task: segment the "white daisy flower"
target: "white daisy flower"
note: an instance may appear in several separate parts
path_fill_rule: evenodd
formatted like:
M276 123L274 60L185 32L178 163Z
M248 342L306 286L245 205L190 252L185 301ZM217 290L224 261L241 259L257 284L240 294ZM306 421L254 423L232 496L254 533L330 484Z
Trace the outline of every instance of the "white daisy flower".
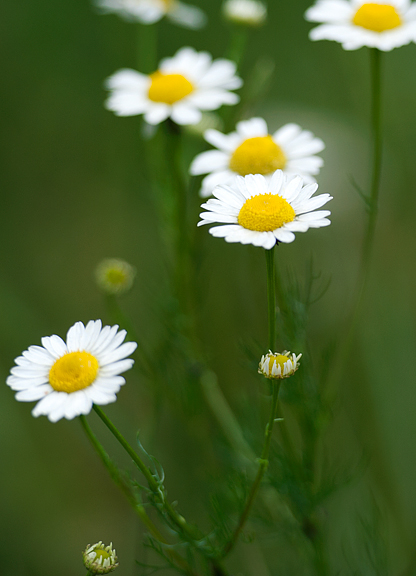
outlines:
M297 371L300 365L299 362L302 354L297 355L288 351L284 351L281 353L274 353L270 350L268 354L263 355L259 364L258 372L267 378L272 379L280 379L289 377Z
M267 6L258 0L226 0L223 5L223 14L226 19L235 24L237 24L256 27L261 25L266 21L267 15Z
M17 391L16 399L20 401L33 401L40 400L32 411L32 416L46 415L52 423L64 418L72 419L76 416L89 413L93 404L103 405L116 401L116 394L126 381L120 374L130 369L134 363L133 359L127 358L137 347L136 342L123 342L126 336L126 330L118 331L118 325L102 327L101 320L91 321L85 326L82 322L78 322L69 329L65 342L57 335L42 338L42 346L31 346L20 356L15 359L16 366L12 368L6 382L13 390Z
M376 48L383 51L388 51L416 40L416 4L408 0L383 0L376 2L365 2L361 0L318 0L315 5L308 9L305 16L308 21L323 23L310 31L310 40L334 40L340 42L345 50L354 50L364 46Z
M253 118L246 121L239 122L236 127L236 131L226 135L216 130L207 130L204 136L207 141L218 149L204 152L195 157L190 168L190 174L197 175L209 173L202 182L200 193L201 197L209 197L216 185L227 183L236 175L261 174L269 180L271 176L277 169L281 169L288 175L300 175L306 183L316 182L313 175L317 175L323 164L323 159L314 155L323 150L325 146L322 140L315 137L311 132L302 130L297 124L287 124L270 136L266 121L261 118Z
M178 124L185 125L196 124L201 121L202 115L201 111L217 109L224 104L233 105L239 101L239 96L229 91L241 87L242 81L236 74L236 63L223 59L213 60L208 52L197 52L192 48L186 47L179 50L174 57L163 59L157 71L150 75L145 75L130 69L120 70L107 80L107 88L112 92L106 103L106 107L120 116L144 114L145 121L153 125L158 124L169 117Z
M222 225L210 228L209 232L216 237L222 237L228 242L238 242L270 249L278 242L291 243L295 238L294 232L304 232L311 228L317 228L330 225L328 218L329 210L315 211L333 198L328 193L311 198L318 187L316 183L303 186L302 178L298 176L288 179L281 170L277 170L269 181L261 175L237 176L231 184L216 187L213 192L215 199L211 199L201 206L209 211L200 214L201 220L198 225L218 223Z
M206 15L202 10L194 6L186 4L178 0L95 0L96 5L104 11L108 13L115 13L126 20L137 21L143 24L152 24L159 21L165 16L174 23L183 27L194 29L198 29L202 27L206 24Z
M119 565L115 549L112 548L112 542L110 545L106 546L100 541L93 545L88 545L86 549L83 553L83 559L85 567L93 574L107 574L115 570Z

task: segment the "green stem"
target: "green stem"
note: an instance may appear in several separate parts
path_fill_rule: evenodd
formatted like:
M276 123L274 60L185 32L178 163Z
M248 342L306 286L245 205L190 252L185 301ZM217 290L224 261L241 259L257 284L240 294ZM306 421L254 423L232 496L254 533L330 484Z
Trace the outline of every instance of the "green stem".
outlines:
M263 448L259 463L257 474L252 486L244 508L239 520L238 524L229 541L224 548L220 558L223 558L230 552L237 542L238 537L246 522L259 489L263 477L268 467L268 459L274 423L276 418L278 402L278 397L280 388L281 380L272 380L273 391L272 402L272 406L268 423L266 426Z
M139 503L132 493L126 482L123 478L118 469L114 464L99 441L90 428L84 415L80 415L80 420L85 432L110 475L115 482L121 489L127 497L132 505L135 511L149 531L156 539L163 543L168 543L153 523L147 514L144 507Z
M144 74L154 73L157 68L158 59L157 48L158 39L157 34L157 24L153 24L147 25L143 24L139 24L138 35L138 61L139 71Z
M266 255L267 273L267 288L268 310L269 343L269 349L271 352L275 352L276 336L276 301L275 270L274 247L273 248L265 251Z
M230 38L230 42L226 57L226 58L231 60L235 62L239 67L243 59L248 38L248 30L246 26L232 26Z
M195 530L187 524L186 520L180 514L176 512L172 505L166 499L166 492L162 483L156 480L150 469L149 469L114 425L101 409L98 405L94 405L94 410L100 418L131 458L136 465L145 477L157 504L161 506L170 520L188 540L195 541L196 537Z

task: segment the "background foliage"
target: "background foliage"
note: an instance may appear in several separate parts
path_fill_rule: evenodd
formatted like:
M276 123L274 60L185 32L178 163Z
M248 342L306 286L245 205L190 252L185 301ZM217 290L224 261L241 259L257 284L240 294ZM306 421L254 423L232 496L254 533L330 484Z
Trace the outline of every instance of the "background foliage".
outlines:
M121 303L131 316L142 339L150 348L161 326L158 308L166 279L155 208L142 162L142 146L138 118L119 119L103 108L103 80L120 67L135 67L138 28L113 16L99 16L87 0L24 0L0 5L2 102L0 319L0 375L4 381L16 355L46 334L63 334L76 320L107 319L104 303L94 284L93 269L106 256L123 257L138 269L135 288ZM380 212L374 262L366 308L322 448L331 470L350 480L325 502L326 547L336 574L414 574L416 452L414 448L416 404L414 354L416 342L415 270L415 139L416 45L411 45L386 54L384 75L385 149ZM332 193L332 227L298 236L296 242L278 251L281 267L303 274L311 255L324 280L331 277L330 289L311 309L309 332L312 352L320 355L338 336L355 281L363 221L363 207L351 184L350 175L366 186L369 156L368 133L369 95L368 58L365 48L348 54L333 42L310 43L304 15L308 0L270 2L268 26L253 34L241 74L247 79L259 57L277 65L266 99L246 115L262 114L273 128L294 120L326 141L325 166L319 178L320 191ZM29 405L16 402L6 385L0 388L0 518L0 537L3 545L2 572L5 576L82 573L80 551L89 542L113 540L121 560L120 575L142 574L134 560L146 561L141 527L84 438L79 423L62 421L52 426L45 418L32 419ZM267 342L264 257L259 249L226 244L199 230L203 252L200 281L205 290L202 309L204 344L226 396L240 418L260 434L250 440L258 452L264 419L261 400L265 392L245 361L244 346ZM219 475L224 439L213 416L198 404L184 408L170 399L155 413L147 381L131 372L117 402L107 412L132 439L138 427L167 472L169 496L178 500L189 519L208 526L207 502L212 488L228 481ZM207 50L219 58L227 49L229 32L218 16L220 2L212 0L204 7L211 19L208 27L198 34L161 22L161 56L170 56L184 44ZM277 536L262 543L275 568L267 568L256 542L234 553L236 575L280 574L277 551L284 555L284 537ZM92 414L90 419L115 455L119 451ZM203 144L195 140L189 151L189 158ZM294 562L293 573L304 574Z

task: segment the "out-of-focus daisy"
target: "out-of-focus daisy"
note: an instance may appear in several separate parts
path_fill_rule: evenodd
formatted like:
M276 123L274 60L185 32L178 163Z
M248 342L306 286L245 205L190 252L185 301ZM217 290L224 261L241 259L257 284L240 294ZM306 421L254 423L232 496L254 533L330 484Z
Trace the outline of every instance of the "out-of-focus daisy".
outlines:
M289 377L297 371L299 367L299 361L302 355L302 354L297 355L288 351L284 351L281 353L274 353L271 350L267 355L263 355L259 364L258 372L267 378L272 379L280 379Z
M207 130L204 135L205 139L218 149L204 152L195 157L190 168L191 175L210 174L203 179L200 193L202 197L209 197L216 185L227 183L236 175L260 174L269 179L276 169L281 169L288 175L300 175L306 183L316 182L313 176L319 173L323 160L315 154L323 150L325 146L322 140L315 137L311 132L302 130L297 124L286 124L270 136L266 121L261 118L253 118L246 121L239 122L236 127L236 131L226 135L216 130Z
M291 243L295 238L294 232L304 232L311 228L317 228L331 224L327 218L329 211L315 211L333 198L327 193L311 198L318 187L316 183L303 186L302 178L298 176L288 180L281 170L277 170L269 181L259 174L244 177L237 176L231 184L216 187L213 192L214 198L201 206L209 211L200 214L201 220L197 225L217 223L222 224L208 230L213 236L222 237L228 242L238 242L270 249L278 242Z
M6 382L13 390L17 391L16 399L20 401L33 401L40 400L32 411L32 416L46 415L52 423L62 418L72 419L76 416L89 413L93 404L103 405L116 401L116 394L126 381L120 374L130 369L134 363L134 359L126 358L136 349L137 344L133 342L122 343L127 335L125 330L118 331L118 325L102 327L101 320L91 321L85 326L82 322L78 322L69 329L65 342L57 335L42 338L42 346L31 346L20 356L15 359L16 366L11 369L11 373Z
M136 271L129 263L123 260L111 258L112 259L105 259L100 262L95 271L95 276L97 284L101 290L105 293L113 295L118 294L122 294L128 291L132 287Z
M184 125L197 124L202 119L202 110L215 110L224 104L233 105L239 101L238 95L229 91L241 87L242 81L236 74L236 64L226 59L213 60L208 52L197 52L192 48L186 47L179 50L174 57L163 59L157 71L150 75L145 75L130 69L120 70L107 80L107 88L112 92L106 103L106 107L120 116L127 116L143 114L145 121L151 124L158 124L169 117L178 124Z
M258 0L226 0L223 4L222 10L225 19L235 24L254 27L262 25L266 21L267 15L267 6Z
M393 0L373 2L365 2L361 0L318 0L315 5L308 9L305 16L308 21L323 23L310 31L310 40L334 40L340 42L345 50L354 50L364 46L376 48L383 51L388 51L416 40L416 4L406 0Z
M116 551L112 547L112 543L106 547L101 541L91 546L89 544L83 554L83 559L85 567L93 574L107 574L115 570L118 566Z
M165 16L171 21L180 26L193 29L198 29L205 25L206 21L206 16L202 10L194 6L186 4L178 0L95 0L96 5L104 11L117 14L126 20L137 21L143 24L153 24L161 19Z

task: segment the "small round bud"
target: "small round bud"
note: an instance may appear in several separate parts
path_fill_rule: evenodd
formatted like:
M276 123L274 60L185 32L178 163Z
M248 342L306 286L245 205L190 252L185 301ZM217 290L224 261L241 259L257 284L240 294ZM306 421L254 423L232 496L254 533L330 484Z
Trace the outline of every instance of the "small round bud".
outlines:
M225 19L235 24L254 27L261 26L267 20L267 6L258 0L226 0L223 5L223 14Z
M112 295L126 293L132 286L136 272L133 266L121 259L105 259L100 262L95 271L95 276L97 284L102 291Z
M259 364L258 372L267 378L272 379L280 379L289 377L296 372L299 367L299 360L302 355L291 354L288 350L281 353L273 353L270 351L265 356L263 355Z
M112 543L108 546L106 546L100 541L93 545L88 545L83 554L83 559L85 567L93 574L106 574L116 569L118 565L116 552L112 547Z

